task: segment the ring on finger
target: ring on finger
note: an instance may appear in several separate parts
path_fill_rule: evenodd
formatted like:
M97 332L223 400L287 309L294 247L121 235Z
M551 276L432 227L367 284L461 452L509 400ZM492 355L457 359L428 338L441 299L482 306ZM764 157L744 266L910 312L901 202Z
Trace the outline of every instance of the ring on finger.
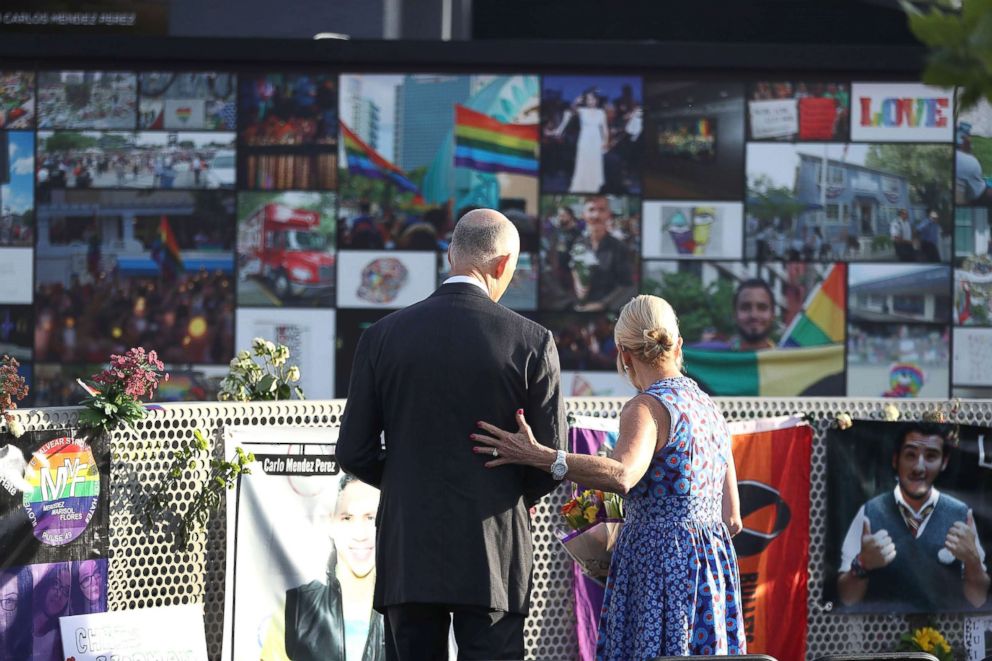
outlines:
M499 453L498 449L494 448L492 448L492 455L494 458L498 458L499 457Z

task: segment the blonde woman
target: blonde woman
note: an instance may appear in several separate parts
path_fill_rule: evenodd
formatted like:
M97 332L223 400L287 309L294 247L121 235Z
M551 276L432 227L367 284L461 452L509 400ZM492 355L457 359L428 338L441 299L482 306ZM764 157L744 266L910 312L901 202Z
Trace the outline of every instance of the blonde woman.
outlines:
M605 661L641 661L661 655L742 654L746 652L737 561L730 537L741 529L736 478L729 431L718 407L692 380L682 374L682 342L674 309L660 297L641 295L628 302L621 311L614 330L618 368L640 392L621 411L619 436L613 458L568 453L563 457L568 478L586 487L617 492L625 496L626 522L616 546L607 582L596 657ZM562 459L534 438L521 410L517 412L519 430L511 433L481 422L480 427L490 435L474 434L476 453L494 455L486 467L517 464L540 468L560 477Z

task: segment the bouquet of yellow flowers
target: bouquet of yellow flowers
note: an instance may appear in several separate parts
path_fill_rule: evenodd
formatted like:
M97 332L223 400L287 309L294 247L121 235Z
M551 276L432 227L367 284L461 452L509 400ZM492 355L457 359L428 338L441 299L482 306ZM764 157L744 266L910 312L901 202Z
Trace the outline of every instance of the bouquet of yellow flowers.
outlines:
M955 657L953 649L941 633L933 627L925 626L903 634L897 647L897 651L920 651L930 653L940 661L954 661Z
M566 525L558 530L558 537L565 549L586 575L602 584L608 573L613 550L623 524L623 500L618 494L589 489L579 492L560 509Z

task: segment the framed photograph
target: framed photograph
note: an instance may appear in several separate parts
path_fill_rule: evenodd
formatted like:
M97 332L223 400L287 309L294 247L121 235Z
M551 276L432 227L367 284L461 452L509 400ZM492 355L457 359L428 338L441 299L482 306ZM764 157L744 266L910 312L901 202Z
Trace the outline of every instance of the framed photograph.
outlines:
M913 143L932 142L951 143L953 138L955 110L954 90L934 87L915 83L880 83L854 82L851 89L851 140L857 142L909 142Z
M252 307L276 307L288 305L295 307L332 307L335 299L336 267L335 243L336 215L334 194L309 192L263 193L244 193L238 194L238 305Z
M142 129L165 130L207 130L234 131L237 127L237 79L234 74L213 72L181 73L173 72L144 72L139 74L139 125Z
M697 201L665 202L644 202L643 210L642 256L646 259L741 259L743 247L743 205L736 203Z
M639 239L641 228L641 204L638 198L597 195L554 195L542 197L541 248L541 310L551 310L585 312L617 311L636 294L639 280Z
M33 247L35 232L35 190L34 186L35 154L35 136L33 132L21 131L0 131L0 150L6 150L6 158L0 158L0 167L7 167L6 177L0 177L4 181L0 185L0 246L14 246Z
M847 338L847 395L854 397L930 398L947 398L950 386L950 328L945 325L924 325L858 321L849 324Z
M992 472L979 461L981 445L992 436L992 430L983 427L942 425L916 421L894 422L858 420L848 430L830 429L827 433L827 508L823 595L834 613L940 613L989 611L987 575L983 587L970 584L966 577L986 572L983 560L965 572L964 565L984 558L992 527L992 507L988 493Z
M745 254L748 259L800 261L855 261L950 262L951 256L952 209L951 202L951 150L949 145L911 144L792 144L748 143L747 148L747 192L745 214Z
M596 194L602 193L639 195L641 191L640 177L643 143L643 102L642 81L640 77L609 76L546 76L542 78L541 104L542 122L542 192L549 193Z
M0 129L30 129L35 127L35 72L21 71L0 71Z
M135 73L118 71L43 71L38 74L38 127L42 129L119 129L134 130L137 125L137 78Z
M337 308L370 308L399 309L423 299L430 295L436 287L437 269L436 252L399 252L341 251L338 256L341 280L338 289Z
M744 183L742 176L745 135L744 125L745 119L744 85L739 83L674 81L660 78L648 78L645 83L645 106L644 195L648 198L667 200L741 200Z
M848 316L852 321L949 323L951 315L951 270L949 265L910 265L852 264L848 266L849 280L849 299Z
M235 133L175 132L136 132L42 131L38 135L38 192L43 202L48 200L52 189L68 188L209 189L232 189L235 184Z
M836 82L785 81L759 81L748 87L748 131L750 140L806 141L833 141L846 140L849 132L850 114L850 84Z
M301 379L298 384L303 390L307 399L332 399L334 395L336 310L290 309L283 308L271 309L238 308L237 315L235 351L250 350L253 339L259 337L288 347L290 351L290 362L300 367Z
M121 346L143 346L157 349L163 362L186 364L226 364L233 355L235 290L235 202L233 193L217 191L64 191L53 191L51 204L39 205L39 266L36 276L36 358L42 362L86 363L104 361Z

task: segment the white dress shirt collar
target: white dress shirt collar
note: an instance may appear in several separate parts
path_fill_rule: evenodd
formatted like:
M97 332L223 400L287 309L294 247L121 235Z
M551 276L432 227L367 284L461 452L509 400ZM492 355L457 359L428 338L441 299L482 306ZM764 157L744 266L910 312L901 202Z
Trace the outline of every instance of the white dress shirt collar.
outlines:
M895 485L894 494L897 503L906 507L914 518L921 522L929 518L929 514L927 517L920 517L919 513L923 511L927 506L931 505L936 506L940 493L935 487L931 487L930 494L927 500L918 510L909 504L904 498L899 485Z
M448 278L442 283L442 285L462 283L470 283L480 288L485 293L488 298L489 292L485 285L477 279L471 276L463 275L456 275Z

